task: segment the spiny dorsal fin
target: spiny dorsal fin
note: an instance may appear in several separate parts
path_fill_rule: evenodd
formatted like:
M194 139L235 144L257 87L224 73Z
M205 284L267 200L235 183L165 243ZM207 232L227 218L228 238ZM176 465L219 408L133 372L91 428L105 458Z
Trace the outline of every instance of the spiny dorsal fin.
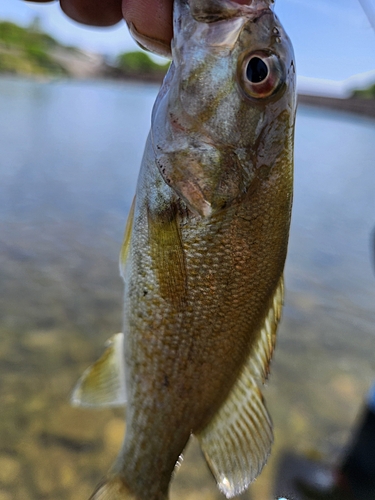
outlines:
M71 398L71 403L73 406L94 407L108 407L123 406L126 402L125 374L124 369L124 333L117 333L106 344L107 348L101 357L83 373L73 391Z
M275 347L277 327L281 317L284 293L284 281L282 276L273 297L271 306L268 312L262 328L260 332L259 340L249 358L250 368L256 379L264 383L268 376L270 363L273 353Z
M208 425L197 436L209 466L222 492L229 498L238 495L245 490L260 473L268 458L273 440L272 423L264 403L262 394L258 386L258 382L263 382L268 372L269 364L275 344L276 332L281 313L283 294L283 279L281 279L274 295L272 303L260 332L259 339L228 397Z

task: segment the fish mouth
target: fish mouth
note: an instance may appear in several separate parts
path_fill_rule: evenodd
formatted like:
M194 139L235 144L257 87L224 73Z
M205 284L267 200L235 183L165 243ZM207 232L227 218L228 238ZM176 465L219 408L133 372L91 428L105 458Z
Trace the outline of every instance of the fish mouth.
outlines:
M257 14L252 20L252 22L256 23L263 17L267 15L274 17L275 15L273 11L269 8L266 8L259 10Z
M244 0L240 1L222 0L189 0L190 11L193 18L198 22L211 23L235 17L244 17L250 19L258 17L259 13L263 11L269 11L273 8L274 0Z

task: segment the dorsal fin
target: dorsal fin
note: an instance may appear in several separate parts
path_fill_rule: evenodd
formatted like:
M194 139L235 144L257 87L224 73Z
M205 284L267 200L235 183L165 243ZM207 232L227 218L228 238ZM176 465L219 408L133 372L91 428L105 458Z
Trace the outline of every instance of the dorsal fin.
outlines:
M273 297L271 306L269 309L260 332L259 340L252 352L249 358L249 363L251 371L257 380L264 383L269 374L270 363L276 343L277 326L281 318L284 294L284 281L282 276Z
M245 490L260 473L268 458L273 440L272 423L264 402L258 383L264 381L269 371L269 365L275 345L276 331L281 314L283 295L283 279L281 278L263 325L259 333L259 338L228 397L208 425L197 436L209 466L222 492L229 498L238 495Z

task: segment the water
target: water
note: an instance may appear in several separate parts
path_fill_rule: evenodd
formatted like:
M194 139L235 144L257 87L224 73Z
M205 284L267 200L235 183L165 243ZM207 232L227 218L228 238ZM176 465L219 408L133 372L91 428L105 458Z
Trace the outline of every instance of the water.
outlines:
M0 397L2 404L0 427L0 499L85 499L112 461L123 437L122 411L87 411L69 408L68 395L79 374L99 355L103 342L121 327L122 284L118 274L118 255L127 214L133 194L157 87L135 84L68 82L41 83L12 79L0 79L0 241ZM301 107L297 115L295 196L289 253L286 268L286 305L271 377L265 394L275 423L276 442L270 463L252 489L252 499L264 500L272 495L272 484L279 454L287 448L301 454L335 461L346 442L352 425L375 372L373 352L375 328L375 281L371 266L370 235L375 225L375 122L357 117ZM192 446L172 488L172 499L192 498L206 500L220 498L196 448Z

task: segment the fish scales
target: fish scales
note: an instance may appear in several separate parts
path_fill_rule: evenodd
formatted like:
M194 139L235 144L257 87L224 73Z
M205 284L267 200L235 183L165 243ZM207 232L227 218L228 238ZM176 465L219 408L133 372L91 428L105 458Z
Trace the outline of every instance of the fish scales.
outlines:
M271 423L259 387L268 373L281 311L283 292L282 275L287 249L292 199L293 165L293 138L295 111L295 67L292 47L269 2L258 0L242 5L225 0L174 0L173 62L154 106L151 129L142 162L136 193L125 234L120 265L125 284L124 299L124 331L111 341L102 362L98 362L85 372L74 392L73 402L88 406L124 403L126 394L126 435L117 461L91 498L98 500L166 500L173 471L191 435L196 435L220 489L228 498L241 493L258 475L267 459L273 439Z

